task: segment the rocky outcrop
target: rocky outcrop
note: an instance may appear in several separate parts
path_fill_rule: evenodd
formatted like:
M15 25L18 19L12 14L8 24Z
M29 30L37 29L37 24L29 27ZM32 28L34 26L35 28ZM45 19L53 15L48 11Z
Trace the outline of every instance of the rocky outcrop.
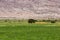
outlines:
M33 18L36 19L46 19L51 18L49 19L53 18L58 19L60 18L60 0L0 0L0 18L12 18L25 19Z

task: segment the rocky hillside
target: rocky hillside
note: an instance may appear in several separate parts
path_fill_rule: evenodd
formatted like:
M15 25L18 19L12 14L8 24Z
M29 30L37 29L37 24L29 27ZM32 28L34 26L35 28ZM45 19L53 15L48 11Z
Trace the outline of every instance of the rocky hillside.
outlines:
M60 0L0 0L0 18L12 18L25 19L33 18L36 19L46 19L51 18L49 19L56 18L56 19L60 18Z

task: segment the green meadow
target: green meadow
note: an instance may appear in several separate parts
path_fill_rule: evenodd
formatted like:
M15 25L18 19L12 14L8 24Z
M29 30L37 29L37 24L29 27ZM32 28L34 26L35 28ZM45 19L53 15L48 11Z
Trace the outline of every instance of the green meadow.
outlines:
M55 23L49 23L49 22L45 24L45 23L42 24L38 23L40 24L36 23L32 23L32 24L25 22L15 22L17 21L12 22L8 22L0 21L0 40L60 40L60 23L59 22Z

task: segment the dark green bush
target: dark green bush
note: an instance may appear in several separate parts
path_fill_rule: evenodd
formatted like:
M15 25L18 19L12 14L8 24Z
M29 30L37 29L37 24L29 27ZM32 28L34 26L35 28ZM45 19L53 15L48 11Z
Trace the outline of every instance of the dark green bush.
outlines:
M54 20L52 20L51 23L56 23L56 21Z
M21 22L21 20L18 20L18 22Z
M50 20L42 20L42 22L50 22Z
M7 18L6 20L3 21L8 22Z
M29 18L28 23L34 23L38 20L31 19L30 20Z

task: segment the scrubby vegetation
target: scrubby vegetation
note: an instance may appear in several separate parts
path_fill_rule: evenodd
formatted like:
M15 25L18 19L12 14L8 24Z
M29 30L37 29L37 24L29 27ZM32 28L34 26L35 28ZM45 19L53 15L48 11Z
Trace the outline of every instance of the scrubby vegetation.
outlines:
M51 23L56 23L56 21L55 20L51 20Z
M8 20L6 23L6 20L0 20L0 40L60 40L60 22L57 22L53 24L50 22L38 22L40 21L30 24L31 23L27 23L29 22L25 20L26 21L18 20Z
M30 20L29 18L28 23L34 23L38 20L31 19Z

